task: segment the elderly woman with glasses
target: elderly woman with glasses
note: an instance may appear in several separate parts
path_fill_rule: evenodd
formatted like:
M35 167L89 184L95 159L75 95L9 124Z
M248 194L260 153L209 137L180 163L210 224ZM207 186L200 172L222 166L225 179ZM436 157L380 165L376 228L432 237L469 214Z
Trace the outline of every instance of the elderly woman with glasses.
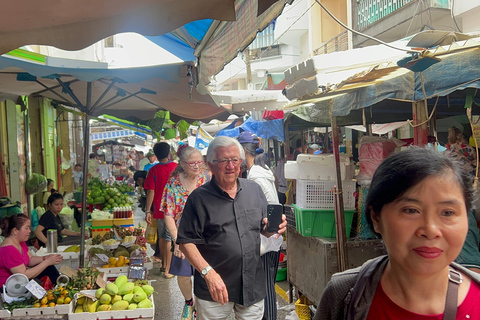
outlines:
M192 284L191 277L194 273L194 269L179 249L179 245L175 243L177 236L177 230L185 204L189 195L192 191L206 182L207 180L204 174L204 161L200 151L192 147L183 145L177 152L179 159L179 164L173 172L165 187L162 203L162 209L165 215L165 224L171 236L174 247L172 260L169 273L177 276L177 283L185 299L185 304L181 319L184 320L189 320L193 319L193 307Z

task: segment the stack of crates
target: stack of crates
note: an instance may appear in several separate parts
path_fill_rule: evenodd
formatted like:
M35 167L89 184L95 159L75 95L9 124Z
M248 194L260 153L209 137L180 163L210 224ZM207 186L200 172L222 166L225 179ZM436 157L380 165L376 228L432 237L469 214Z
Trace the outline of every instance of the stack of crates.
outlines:
M98 235L102 236L102 237L112 229L113 225L113 219L93 219L92 222L92 228L91 226L92 232L92 237L96 237Z
M322 237L331 238L336 237L336 232L334 208L335 195L333 189L337 183L332 180L321 180L297 179L296 184L296 204L294 204L296 228L303 236ZM355 202L356 182L351 180L344 180L342 183L343 199L345 212L345 224L347 237L349 236L353 218L355 211ZM331 163L331 158L324 157L322 160L311 155L298 155L297 162L298 167L297 176L303 177L306 173L302 173L302 168L312 168L312 162L322 168L322 175L335 176L335 169L334 165L326 165ZM344 159L341 163L347 163Z

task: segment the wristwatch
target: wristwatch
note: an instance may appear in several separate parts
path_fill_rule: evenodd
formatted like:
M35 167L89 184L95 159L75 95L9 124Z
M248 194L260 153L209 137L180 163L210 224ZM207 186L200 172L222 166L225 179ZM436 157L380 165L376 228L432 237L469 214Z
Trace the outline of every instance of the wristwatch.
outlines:
M211 266L207 266L207 267L200 271L202 272L200 274L202 278L206 278L205 277L209 271L213 269Z

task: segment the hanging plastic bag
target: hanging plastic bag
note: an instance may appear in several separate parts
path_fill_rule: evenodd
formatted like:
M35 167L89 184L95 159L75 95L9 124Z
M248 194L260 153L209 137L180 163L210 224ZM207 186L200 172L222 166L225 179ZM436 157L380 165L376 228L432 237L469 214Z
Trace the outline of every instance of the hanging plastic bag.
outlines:
M147 243L152 244L156 244L157 240L157 223L156 219L152 219L152 223L149 225L148 226L146 232L146 237Z
M53 288L53 284L48 276L45 276L40 279L42 287L47 291L52 289Z
M262 235L260 235L261 240L260 251L260 255L263 255L268 252L274 252L279 251L280 248L283 242L283 237L280 237L276 238L276 235L273 235L268 238Z

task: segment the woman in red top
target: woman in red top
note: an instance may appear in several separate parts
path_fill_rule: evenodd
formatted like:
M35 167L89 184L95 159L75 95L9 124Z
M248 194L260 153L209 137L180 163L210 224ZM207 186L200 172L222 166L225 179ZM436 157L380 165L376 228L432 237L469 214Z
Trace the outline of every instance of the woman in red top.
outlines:
M373 177L366 200L367 218L373 229L382 238L388 255L366 262L362 267L334 275L324 291L314 319L361 319L365 320L402 319L414 320L459 319L480 319L480 275L469 270L453 262L460 252L466 238L468 227L467 211L472 207L473 191L471 180L468 174L458 162L436 151L418 148L414 148L393 154L378 167Z
M28 240L31 232L30 227L30 221L26 215L18 214L2 220L2 229L5 233L5 239L0 245L0 286L4 284L10 275L17 273L25 274L29 279L36 278L41 278L46 275L49 277L54 285L59 274L54 265L59 264L62 260L62 256L58 254L53 254L41 257L31 255L25 242Z

